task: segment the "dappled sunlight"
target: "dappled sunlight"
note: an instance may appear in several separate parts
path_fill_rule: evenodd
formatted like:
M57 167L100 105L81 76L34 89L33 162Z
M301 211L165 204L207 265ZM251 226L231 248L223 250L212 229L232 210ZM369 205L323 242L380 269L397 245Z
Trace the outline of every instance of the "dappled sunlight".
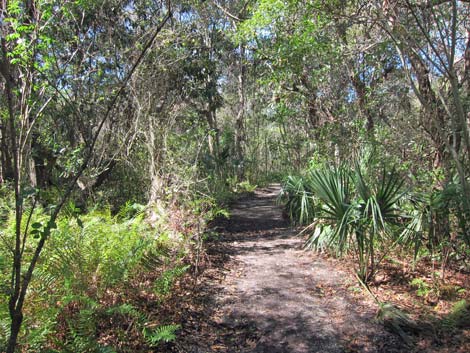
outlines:
M289 352L295 353L360 351L365 352L402 352L406 351L397 339L374 322L375 311L373 305L355 297L346 288L345 279L350 276L314 254L303 249L304 242L282 217L281 209L275 205L275 197L279 189L277 186L256 194L254 198L245 198L235 204L222 236L225 251L229 253L233 264L216 291L207 299L210 304L207 308L210 312L207 318L210 323L207 331L192 334L202 334L200 340L205 342L197 350L194 346L192 352ZM211 335L218 336L213 345L209 344Z

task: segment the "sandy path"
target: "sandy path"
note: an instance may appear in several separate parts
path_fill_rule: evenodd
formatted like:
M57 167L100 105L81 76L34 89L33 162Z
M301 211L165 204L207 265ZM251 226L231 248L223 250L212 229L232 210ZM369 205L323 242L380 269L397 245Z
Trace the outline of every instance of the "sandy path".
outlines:
M282 217L281 208L275 205L275 199L279 191L278 185L257 192L255 196L239 201L233 208L231 218L222 234L221 244L224 244L224 251L230 254L230 269L224 272L225 276L206 284L208 293L204 310L200 315L197 329L187 331L182 350L189 352L252 352L256 353L359 352L406 352L395 338L373 322L375 311L374 305L367 301L357 299L348 288L353 282L351 275L338 270L329 262L311 252L302 250L303 240L296 236Z

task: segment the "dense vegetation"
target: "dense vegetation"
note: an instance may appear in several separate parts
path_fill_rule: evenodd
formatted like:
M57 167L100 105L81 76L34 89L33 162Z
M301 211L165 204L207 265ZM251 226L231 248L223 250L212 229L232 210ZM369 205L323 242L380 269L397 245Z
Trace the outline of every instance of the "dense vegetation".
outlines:
M237 191L251 191L254 185L283 180L286 208L293 221L306 226L310 246L352 255L357 259L357 273L364 282L372 281L381 262L397 249L410 261L431 260L441 266L441 275L450 267L469 272L470 242L470 7L469 1L372 1L260 0L256 1L62 0L4 0L0 9L0 187L0 350L93 352L136 351L173 339L178 324L153 315L159 310L139 306L139 294L153 299L157 306L171 293L173 284L188 271L196 275L207 222L225 212L221 208ZM133 347L128 336L141 344Z

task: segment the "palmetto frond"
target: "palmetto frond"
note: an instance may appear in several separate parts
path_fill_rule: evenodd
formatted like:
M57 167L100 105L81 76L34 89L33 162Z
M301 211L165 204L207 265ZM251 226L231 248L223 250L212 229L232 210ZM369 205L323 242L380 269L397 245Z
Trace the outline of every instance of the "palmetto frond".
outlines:
M294 176L289 176L283 184L280 199L284 199L286 209L291 220L299 224L307 224L313 221L315 212L314 211L314 203L312 190L308 179Z
M403 180L395 169L389 170L383 168L380 177L374 177L375 173L368 174L364 167L357 163L354 170L346 166L334 167L324 167L311 170L305 178L294 178L288 179L291 195L295 192L299 194L308 195L309 207L315 210L315 219L306 229L313 232L305 246L318 249L332 246L340 254L353 243L359 259L359 271L365 280L368 276L367 266L369 262L373 273L376 240L386 236L391 236L394 224L402 217L397 206L399 201L405 193L403 189ZM290 197L288 207L304 208L302 197ZM303 222L305 213L300 212Z

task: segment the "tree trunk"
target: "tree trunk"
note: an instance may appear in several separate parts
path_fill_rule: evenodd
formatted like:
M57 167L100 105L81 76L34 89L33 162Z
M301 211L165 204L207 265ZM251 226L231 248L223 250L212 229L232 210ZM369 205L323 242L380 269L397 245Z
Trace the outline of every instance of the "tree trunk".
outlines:
M1 135L0 140L0 149L1 157L0 155L1 171L1 183L5 180L12 180L14 174L12 162L12 158L9 147L9 141L7 128L1 123L0 130Z
M149 155L149 169L150 187L149 191L148 204L154 204L159 202L162 198L164 191L164 184L160 174L159 168L162 160L161 149L157 141L157 136L158 130L151 117L149 117L149 124L147 134L147 148Z
M205 113L206 119L210 130L208 138L209 152L216 161L219 157L220 149L220 139L218 127L216 117L216 108L210 105L208 109Z
M351 81L355 90L358 100L359 107L360 111L366 120L366 129L369 134L373 133L374 127L374 120L371 112L368 106L367 91L365 83L361 80L357 72L351 71Z
M15 351L16 346L18 337L23 319L23 315L21 311L21 310L10 314L12 319L12 321L10 327L10 335L7 346L6 353L14 353Z
M235 127L235 150L236 158L238 162L238 167L237 174L240 179L244 177L244 150L245 132L244 125L246 105L245 94L245 67L244 63L245 55L245 48L243 44L240 44L239 47L240 57L239 61L238 84L238 108L239 110L236 118Z

